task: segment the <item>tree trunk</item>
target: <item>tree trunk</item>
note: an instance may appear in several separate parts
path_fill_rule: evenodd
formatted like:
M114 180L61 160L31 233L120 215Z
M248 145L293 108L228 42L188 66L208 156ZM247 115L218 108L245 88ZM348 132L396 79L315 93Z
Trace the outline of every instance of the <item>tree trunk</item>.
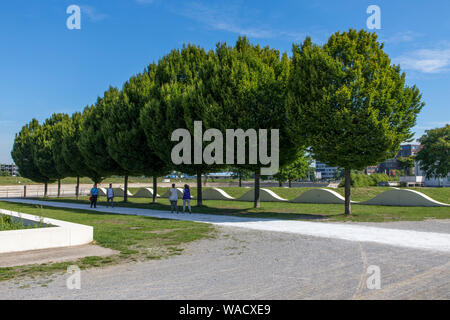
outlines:
M157 203L157 177L155 176L153 176L153 203Z
M128 200L128 175L126 175L124 179L124 198L123 202L127 202Z
M76 190L76 198L78 201L79 197L79 190L80 182L80 178L78 175L77 179Z
M27 187L28 186L24 185L24 198L28 197L27 196Z
M61 194L61 181L62 180L58 179L58 186L57 197L59 198Z
M346 169L345 172L345 215L351 215L351 171L350 169Z
M44 197L47 197L48 193L48 183L46 182L44 186Z
M242 176L243 175L239 174L239 187L242 187Z
M292 181L290 180L288 180L288 185L290 189L292 186Z
M277 181L279 182L279 187L282 187L282 181L281 180Z
M260 174L259 172L255 172L255 182L254 199L254 208L260 208Z
M198 171L197 174L197 205L198 207L202 207L202 187L201 172Z

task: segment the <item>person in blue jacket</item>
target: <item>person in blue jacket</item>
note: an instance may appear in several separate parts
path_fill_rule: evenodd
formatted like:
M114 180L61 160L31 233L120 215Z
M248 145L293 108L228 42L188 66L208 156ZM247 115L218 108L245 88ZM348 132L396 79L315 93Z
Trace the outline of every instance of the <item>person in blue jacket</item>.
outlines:
M97 186L96 182L91 190L90 195L91 193L90 203L90 207L93 208L93 207L96 208L98 196L99 191L97 187Z
M187 204L189 212L190 215L192 213L190 203L191 197L189 185L185 184L183 192L183 213L185 213L185 208L186 204Z

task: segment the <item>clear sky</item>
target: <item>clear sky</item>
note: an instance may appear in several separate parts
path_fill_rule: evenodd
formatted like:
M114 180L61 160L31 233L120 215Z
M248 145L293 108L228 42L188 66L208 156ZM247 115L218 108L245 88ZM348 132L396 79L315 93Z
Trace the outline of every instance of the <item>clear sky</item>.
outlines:
M0 163L12 163L10 153L15 133L34 117L41 121L55 112L73 113L96 101L110 85L121 86L130 76L143 70L149 63L157 60L172 49L181 47L185 43L194 43L212 50L219 41L233 43L239 35L247 35L252 42L271 46L290 54L292 43L300 43L308 34L316 43L323 44L332 33L350 29L367 29L366 21L369 16L366 11L369 5L378 5L381 10L381 29L376 31L385 45L385 49L395 63L399 63L407 75L408 85L416 84L422 92L426 105L419 117L415 131L418 138L426 129L443 126L450 121L450 0L413 1L409 0L384 1L380 0L300 1L278 1L144 0L99 0L95 1L61 0L16 0L1 2L0 15ZM69 30L66 25L68 5L77 4L81 9L81 30Z

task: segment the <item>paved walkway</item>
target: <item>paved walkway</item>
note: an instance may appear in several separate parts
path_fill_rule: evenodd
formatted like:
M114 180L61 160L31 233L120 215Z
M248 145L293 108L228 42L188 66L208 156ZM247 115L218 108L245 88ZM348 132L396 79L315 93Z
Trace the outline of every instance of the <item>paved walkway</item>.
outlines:
M147 209L129 208L113 208L99 207L96 209L91 209L87 206L83 204L25 199L8 199L2 201L66 208L90 210L94 211L120 214L139 215L152 217L209 223L216 225L243 228L264 231L291 233L319 237L361 242L369 242L395 246L416 249L430 250L449 253L450 251L450 225L447 233L427 232L410 230L374 227L360 224L311 222L291 220L282 220L262 218L249 218L223 215L201 214L173 214L167 211L163 211Z

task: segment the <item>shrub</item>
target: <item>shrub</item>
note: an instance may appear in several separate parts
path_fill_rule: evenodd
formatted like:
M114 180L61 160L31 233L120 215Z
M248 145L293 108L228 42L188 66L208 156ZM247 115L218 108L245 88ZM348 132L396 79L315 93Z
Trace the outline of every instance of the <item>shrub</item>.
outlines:
M398 181L398 177L394 177L386 175L387 174L378 173L374 173L370 175L367 175L363 173L353 172L351 172L351 183L352 187L361 187L378 186L378 183L384 181ZM341 180L340 187L344 187L345 180Z

